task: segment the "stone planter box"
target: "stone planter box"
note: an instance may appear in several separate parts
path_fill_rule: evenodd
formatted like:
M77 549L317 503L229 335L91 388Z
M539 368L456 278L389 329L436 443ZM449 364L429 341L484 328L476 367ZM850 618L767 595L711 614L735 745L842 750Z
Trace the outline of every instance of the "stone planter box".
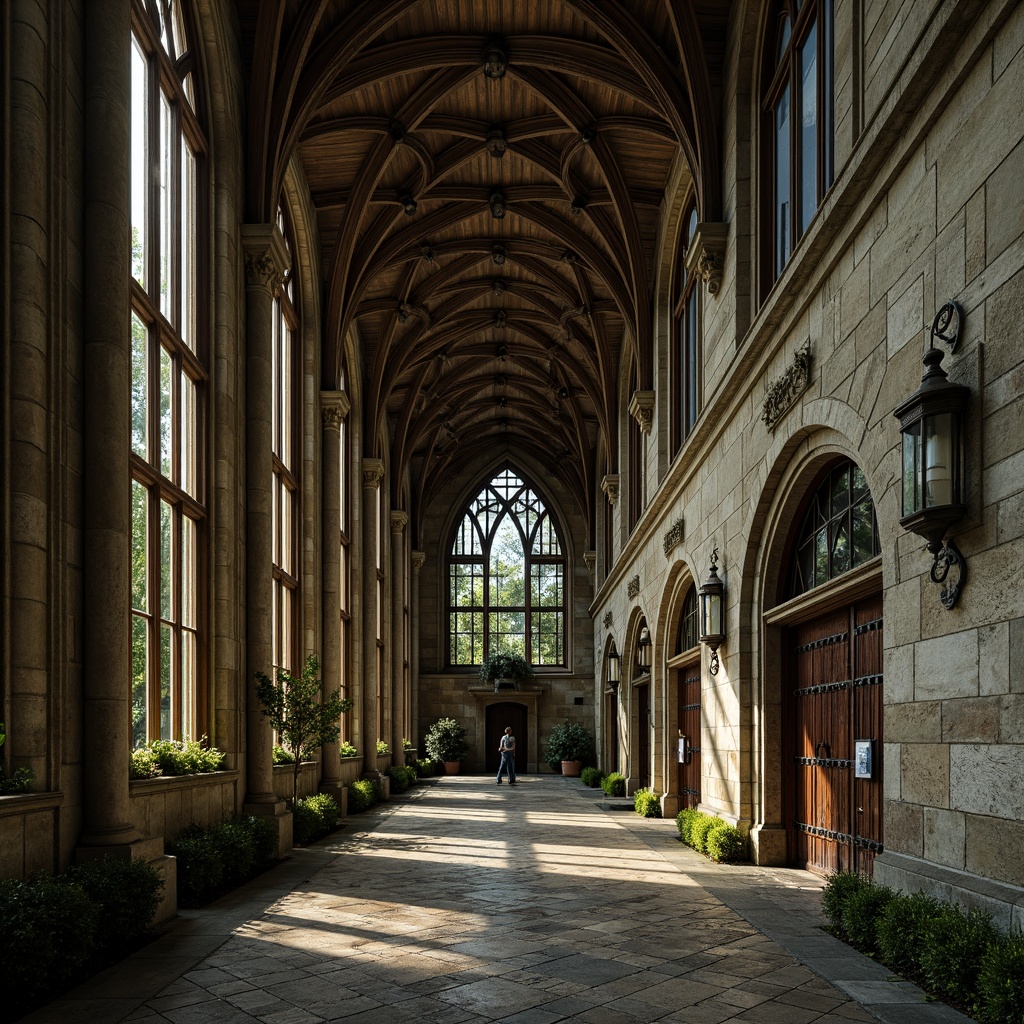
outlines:
M163 838L168 842L192 821L206 828L240 813L242 780L240 771L233 769L204 774L183 776L164 776L130 781L130 812L132 824L141 832L144 838Z
M343 785L348 785L360 778L362 771L362 757L358 755L353 757L341 758L340 765L340 769L341 781Z
M300 766L299 791L299 799L315 794L317 790L320 774L318 761L303 761ZM290 764L275 765L273 771L273 780L274 792L279 798L290 801L292 797L292 786L294 766Z
M0 844L0 877L26 878L36 871L51 873L60 868L55 862L54 838L59 810L64 801L64 794L60 792L30 793L0 795L0 835L4 836Z

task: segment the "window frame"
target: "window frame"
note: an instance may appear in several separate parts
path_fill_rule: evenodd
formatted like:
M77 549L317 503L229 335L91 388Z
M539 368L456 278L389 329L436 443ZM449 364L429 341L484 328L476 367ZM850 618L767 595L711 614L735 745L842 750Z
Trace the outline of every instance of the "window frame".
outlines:
M699 276L686 270L686 256L698 223L695 197L691 196L684 209L677 262L676 301L673 311L671 361L671 458L675 457L695 426L700 407L701 383L700 343L701 337L701 293Z

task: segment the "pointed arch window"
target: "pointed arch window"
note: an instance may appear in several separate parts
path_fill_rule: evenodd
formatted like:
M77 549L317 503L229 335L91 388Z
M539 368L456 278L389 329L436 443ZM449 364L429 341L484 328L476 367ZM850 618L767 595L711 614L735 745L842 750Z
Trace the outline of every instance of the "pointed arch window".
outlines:
M795 540L795 558L790 570L789 597L798 596L866 562L880 554L879 535L873 502L864 473L853 461L845 460L830 468L812 494Z
M541 497L510 468L497 473L467 506L455 531L449 557L449 661L452 666L478 665L496 651L518 653L534 665L565 665L565 553L555 524Z
M771 212L765 236L771 243L771 252L763 251L764 283L766 292L786 265L797 241L802 237L834 178L834 0L776 0L772 8L763 57L763 130L764 207Z
M696 585L692 582L685 597L677 635L675 653L680 654L688 651L698 646L699 641L698 626L698 605Z
M675 310L675 341L672 360L672 454L676 453L692 430L696 421L698 406L698 371L699 291L696 275L688 273L685 267L685 256L697 227L697 209L692 199L684 219L685 225L679 253L679 295Z
M131 631L132 740L137 747L153 739L194 738L206 729L204 692L206 521L206 430L208 343L204 320L208 222L204 199L207 145L199 115L197 64L190 42L192 19L182 0L133 0L130 48L131 99L129 158L131 239L131 572L132 594Z

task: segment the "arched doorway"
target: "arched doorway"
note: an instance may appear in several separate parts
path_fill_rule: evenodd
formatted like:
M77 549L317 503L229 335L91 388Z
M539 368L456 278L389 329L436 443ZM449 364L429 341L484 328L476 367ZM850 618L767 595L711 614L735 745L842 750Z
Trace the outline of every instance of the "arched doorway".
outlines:
M496 773L500 764L499 743L506 727L511 726L516 742L515 758L517 775L524 774L528 771L528 723L527 708L525 704L513 702L492 703L486 707L485 751L485 771Z
M677 772L676 783L680 809L697 807L701 798L701 659L697 628L697 594L695 584L691 583L685 596L676 637L675 650L669 665L676 690L677 746L676 756Z
M877 563L879 544L873 504L864 473L855 463L845 459L829 465L814 481L788 546L787 571L782 578L784 600L772 617L781 628L783 814L787 837L788 863L820 872L855 870L869 875L874 858L882 849L882 601Z

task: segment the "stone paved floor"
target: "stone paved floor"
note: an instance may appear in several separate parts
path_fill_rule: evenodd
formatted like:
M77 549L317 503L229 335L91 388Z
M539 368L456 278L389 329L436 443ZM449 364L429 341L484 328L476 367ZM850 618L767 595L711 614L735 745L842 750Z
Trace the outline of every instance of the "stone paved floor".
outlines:
M921 993L819 930L817 880L803 872L714 866L677 842L674 824L606 810L600 793L555 776L524 777L514 790L482 777L441 778L348 823L344 829L205 910L187 912L160 940L27 1019L26 1024L110 1024L121 1021L181 1024L318 1024L323 1021L381 1024L468 1024L499 1020L509 1024L684 1022L688 1024L803 1024L857 1021L928 1022L966 1020L941 1005L923 1003Z

